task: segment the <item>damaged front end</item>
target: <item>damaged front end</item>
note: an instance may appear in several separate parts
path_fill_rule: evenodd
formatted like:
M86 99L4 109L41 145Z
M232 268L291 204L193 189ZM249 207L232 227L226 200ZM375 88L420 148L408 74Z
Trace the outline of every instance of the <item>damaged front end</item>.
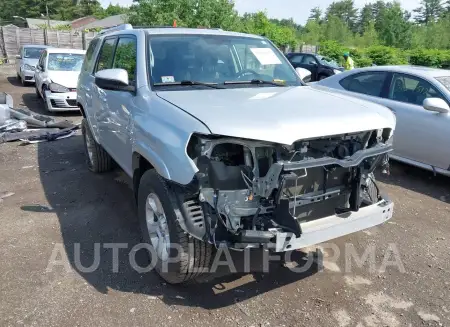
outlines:
M381 129L298 141L289 146L251 140L196 134L192 135L187 147L187 153L198 168L194 181L177 192L182 214L179 220L183 229L194 237L214 244L225 243L230 247L240 248L265 244L276 244L275 251L285 251L347 234L370 226L361 224L361 218L355 227L342 228L342 220L368 216L384 214L383 220L392 217L391 202L382 198L374 179L373 172L378 165L387 165L387 153L393 149L391 144L392 129ZM325 229L318 237L305 235L305 228L310 233ZM377 207L377 212L367 211L372 207ZM387 206L390 210L386 216Z

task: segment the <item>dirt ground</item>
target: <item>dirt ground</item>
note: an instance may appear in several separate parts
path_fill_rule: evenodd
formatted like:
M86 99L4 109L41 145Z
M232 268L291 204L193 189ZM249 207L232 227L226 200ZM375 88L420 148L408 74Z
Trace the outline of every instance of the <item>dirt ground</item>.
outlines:
M250 273L218 274L201 283L179 286L166 285L154 272L138 273L128 264L130 248L139 241L136 211L128 180L120 170L101 175L93 175L86 168L81 134L70 138L50 143L22 146L18 142L0 145L0 196L15 193L0 200L0 326L299 326L365 327L380 326L450 326L450 179L404 165L393 163L390 177L380 176L380 187L395 203L394 218L385 224L335 240L327 245L319 246L319 257L311 267L302 273L292 272L293 263L283 264L278 260L271 261L269 273L262 273L257 259ZM0 90L13 94L16 107L26 107L42 114L42 104L35 94L34 86L21 87L14 77L0 76ZM128 248L119 250L119 262L113 262L112 250L103 246L108 243L124 243ZM374 254L373 261L369 260L360 265L350 256L352 251L362 257L365 252ZM313 249L295 252L293 256L299 266L304 262L306 254ZM97 256L99 268L91 272L81 269L77 262L88 268ZM57 119L81 120L77 114L56 114ZM100 252L96 256L95 243L101 244ZM237 260L242 253L232 253ZM336 256L336 247L341 255Z

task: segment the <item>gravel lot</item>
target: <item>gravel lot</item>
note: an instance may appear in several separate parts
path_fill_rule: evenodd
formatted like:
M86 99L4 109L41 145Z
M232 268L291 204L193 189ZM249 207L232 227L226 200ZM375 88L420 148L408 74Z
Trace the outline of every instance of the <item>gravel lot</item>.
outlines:
M81 137L79 133L74 137L52 143L22 146L18 143L0 144L0 194L15 193L0 202L0 326L251 326L395 326L450 326L450 179L393 162L391 176L381 178L380 187L395 201L394 218L386 224L336 240L317 249L320 254L313 265L301 274L291 271L293 264L303 266L306 255L315 249L304 249L293 254L294 262L286 264L276 260L270 262L270 273L261 272L260 252L256 251L256 260L252 260L251 273L228 274L222 271L202 282L183 286L166 285L154 272L139 274L128 265L129 249L139 241L136 211L128 180L120 170L102 175L94 175L86 169ZM0 76L0 90L13 94L16 107L26 107L42 114L42 103L36 98L34 86L21 88L14 77ZM119 251L118 272L113 272L112 250L104 247L104 243L126 243L128 247ZM94 262L96 243L101 243L99 268L91 273L78 268L77 257L86 268ZM358 266L356 260L348 260L352 250L359 255L374 253L374 261ZM57 114L56 118L81 121L77 114ZM59 265L48 268L52 254L58 254ZM340 251L340 256L334 260L332 245ZM233 252L233 259L239 262L243 254ZM144 258L138 251L137 262L145 262Z

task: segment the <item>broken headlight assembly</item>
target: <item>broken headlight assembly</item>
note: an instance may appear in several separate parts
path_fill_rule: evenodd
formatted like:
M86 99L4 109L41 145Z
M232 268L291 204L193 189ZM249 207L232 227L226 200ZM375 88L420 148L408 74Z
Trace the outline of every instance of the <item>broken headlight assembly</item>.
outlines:
M374 181L373 172L377 166L383 164L392 148L388 141L392 139L392 129L381 129L298 141L291 145L284 145L267 142L213 135L193 134L185 150L198 169L195 186L191 191L188 199L184 199L184 212L187 227L194 236L214 243L223 242L231 243L235 246L239 243L267 243L272 242L277 230L293 233L297 237L301 237L300 223L333 215L357 211L362 207L376 203L380 200L379 191Z

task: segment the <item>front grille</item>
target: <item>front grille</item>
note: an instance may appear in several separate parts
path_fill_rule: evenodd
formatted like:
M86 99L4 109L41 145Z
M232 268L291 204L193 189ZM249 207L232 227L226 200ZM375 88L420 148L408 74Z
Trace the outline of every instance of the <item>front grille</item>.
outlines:
M75 107L77 104L76 105L76 100L74 99L69 99L67 100L66 100L69 106L71 106Z
M76 107L76 100L74 99L66 99L68 100L62 99L51 99L50 101L52 106L56 108L67 108Z
M32 80L33 78L33 76L25 76L25 80Z

